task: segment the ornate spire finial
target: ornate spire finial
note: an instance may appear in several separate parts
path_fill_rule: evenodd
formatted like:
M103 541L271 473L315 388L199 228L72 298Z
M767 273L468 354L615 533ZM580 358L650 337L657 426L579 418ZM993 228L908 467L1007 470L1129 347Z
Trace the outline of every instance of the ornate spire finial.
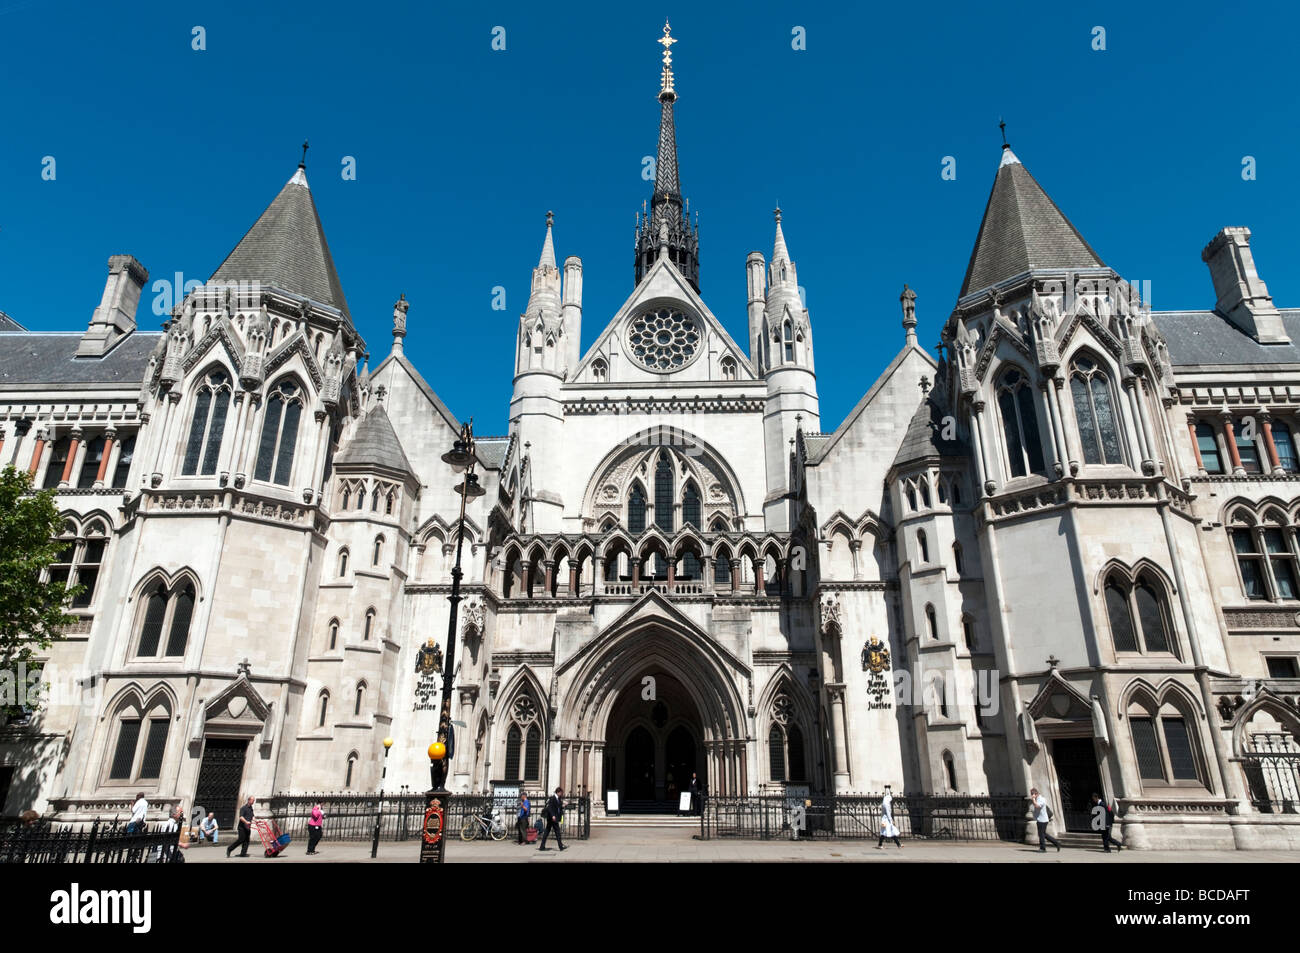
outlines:
M546 214L546 223L548 228L553 226L554 217L552 211L548 210Z
M657 42L664 46L663 59L663 64L661 76L661 91L659 97L661 101L671 101L675 99L675 94L673 82L671 45L678 41L670 35L670 25L666 19L663 35Z
M1003 142L1002 147L1003 150L1010 150L1009 142L1007 141L1005 129L1006 129L1006 122L1000 117L999 125L1002 135Z
M774 216L776 224L780 224L782 212L778 202L776 206L773 211Z
M305 139L302 145L302 156L298 167L301 169L305 169L305 163L307 151L309 147L309 142Z

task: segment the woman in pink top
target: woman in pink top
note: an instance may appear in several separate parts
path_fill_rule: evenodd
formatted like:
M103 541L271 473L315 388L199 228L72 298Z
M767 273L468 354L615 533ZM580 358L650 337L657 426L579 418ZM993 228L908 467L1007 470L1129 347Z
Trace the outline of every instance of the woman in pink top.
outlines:
M312 809L308 823L309 837L307 855L313 855L317 853L316 847L322 835L323 818L324 814L320 803L316 803Z

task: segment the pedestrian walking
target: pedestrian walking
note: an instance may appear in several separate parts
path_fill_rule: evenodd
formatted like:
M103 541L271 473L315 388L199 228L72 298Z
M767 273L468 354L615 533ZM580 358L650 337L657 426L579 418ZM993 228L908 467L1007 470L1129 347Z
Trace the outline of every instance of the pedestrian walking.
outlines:
M1114 845L1117 852L1122 849L1122 845L1112 837L1111 833L1115 819L1114 809L1095 791L1092 795L1092 823L1094 830L1098 830L1101 838L1103 852L1110 852L1110 845Z
M306 855L314 855L318 853L316 848L323 834L323 823L324 813L321 805L318 801L313 807L308 822L308 831L309 837Z
M881 804L881 825L877 848L882 850L885 839L892 839L898 847L902 847L898 829L895 824L892 815L892 794L887 784Z
M126 830L126 834L133 834L144 833L146 829L145 819L149 809L149 804L144 793L139 792L132 808L132 812Z
M526 793L520 795L518 806L517 822L518 844L523 845L526 841L526 832L529 826L529 822L531 813L531 806L530 801Z
M1046 845L1049 841L1060 852L1061 844L1047 832L1048 825L1054 816L1054 812L1037 788L1031 788L1030 794L1039 840L1039 852L1046 852Z
M240 858L246 858L248 854L250 839L254 817L254 806L255 800L253 796L249 796L245 804L240 810L236 828L237 840L231 843L227 848L227 858L231 856L232 851L237 847L241 848Z
M562 840L561 831L561 826L563 818L563 791L562 787L557 787L552 797L548 799L544 809L544 815L546 822L546 826L543 832L539 850L543 851L547 850L546 842L549 835L553 829L561 852L565 850Z

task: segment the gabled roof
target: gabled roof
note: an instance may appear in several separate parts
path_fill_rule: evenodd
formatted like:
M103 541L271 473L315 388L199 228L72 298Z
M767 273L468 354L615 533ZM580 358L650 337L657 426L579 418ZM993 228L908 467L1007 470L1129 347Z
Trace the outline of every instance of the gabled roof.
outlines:
M243 237L212 276L217 281L258 281L339 310L350 327L351 317L308 184L304 168L300 166L273 201Z
M892 465L895 468L914 462L939 456L962 456L967 452L964 444L958 440L947 440L942 437L945 413L932 390L919 405L909 424Z
M334 466L378 466L415 475L382 403L376 403L360 421L350 442L334 458Z
M959 297L993 286L1004 280L1037 268L1082 268L1105 267L1100 258L1008 147L1004 147L1002 158L984 214Z
M14 319L0 310L0 332L23 332L27 330Z

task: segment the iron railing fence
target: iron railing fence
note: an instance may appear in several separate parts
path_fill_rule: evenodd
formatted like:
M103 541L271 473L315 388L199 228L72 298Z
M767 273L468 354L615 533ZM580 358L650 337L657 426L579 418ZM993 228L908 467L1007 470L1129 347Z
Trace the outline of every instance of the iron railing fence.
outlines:
M374 833L378 803L377 794L323 793L273 795L269 800L269 811L282 831L291 835L295 841L307 841L308 823L314 805L320 804L323 812L322 841L370 841ZM428 801L426 795L406 792L384 796L380 816L380 841L412 841L420 836ZM452 794L445 828L451 837L458 839L468 819L485 814L493 805L493 794ZM590 798L566 796L563 835L577 839L587 839L590 835ZM509 836L514 838L517 812L515 799L497 797L496 801ZM532 816L534 821L542 815L543 799L532 799Z
M42 821L32 825L13 825L0 829L0 863L144 863L168 861L178 849L179 832L162 830L162 825L156 825L144 833L126 833L123 824L116 819L65 824Z
M1268 732L1251 735L1245 754L1241 760L1252 805L1261 813L1284 814L1300 814L1300 745L1288 732Z
M799 832L799 838L840 839L878 839L880 832L882 794L815 795L807 798L782 796L706 797L701 813L701 838L767 839L792 837L791 814L797 805L804 804L805 829ZM893 821L903 838L945 839L957 841L1020 841L1024 838L1029 802L1023 795L937 795L915 794L893 796Z

